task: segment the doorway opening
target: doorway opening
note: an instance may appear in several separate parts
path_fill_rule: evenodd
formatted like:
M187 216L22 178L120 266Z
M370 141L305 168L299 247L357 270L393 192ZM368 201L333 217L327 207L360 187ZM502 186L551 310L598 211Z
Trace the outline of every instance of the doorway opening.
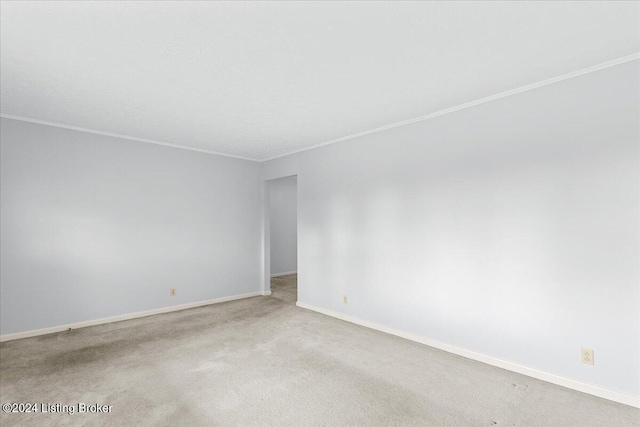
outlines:
M297 175L266 181L265 189L265 214L266 218L265 225L265 274L272 297L288 304L296 304L298 287L297 231Z

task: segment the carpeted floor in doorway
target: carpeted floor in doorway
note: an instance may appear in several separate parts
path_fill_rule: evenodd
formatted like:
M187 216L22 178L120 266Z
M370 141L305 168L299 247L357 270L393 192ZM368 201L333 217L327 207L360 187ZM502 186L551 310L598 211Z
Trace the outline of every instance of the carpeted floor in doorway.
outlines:
M393 426L398 425L447 426L640 426L639 410L479 363L419 344L296 307L295 275L272 279L273 296L253 298L0 344L0 394L2 402L29 402L57 404L98 403L112 406L111 413L69 415L62 413L0 414L0 424L4 427L22 425L44 426L50 425L283 426Z
M297 274L292 274L290 275L280 276L271 278L271 288L272 294L271 296L284 302L290 304L295 304L297 301Z

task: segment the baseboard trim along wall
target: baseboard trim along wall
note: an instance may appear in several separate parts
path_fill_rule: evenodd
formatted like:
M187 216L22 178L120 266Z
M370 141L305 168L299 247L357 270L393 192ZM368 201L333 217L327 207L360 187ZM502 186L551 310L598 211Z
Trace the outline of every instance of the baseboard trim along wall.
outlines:
M104 318L45 328L9 334L0 335L0 342L4 342L14 340L66 331L72 329L76 329L110 323L150 316L204 306L263 295L270 295L271 291L257 291L238 295L182 304L178 305L143 311Z
M284 272L271 274L271 277L276 277L288 275L295 274L297 274L297 271L290 271L288 272Z
M305 303L297 302L296 306L306 309L372 329L400 337L461 356L524 375L581 392L634 407L640 408L640 397L628 395L586 383L570 379L506 361L458 347L401 331L330 310L317 307Z

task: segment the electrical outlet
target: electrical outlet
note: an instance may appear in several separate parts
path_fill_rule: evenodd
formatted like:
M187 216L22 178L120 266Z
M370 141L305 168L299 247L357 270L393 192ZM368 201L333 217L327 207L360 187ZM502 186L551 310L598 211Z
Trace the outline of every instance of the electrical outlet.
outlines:
M581 360L583 364L592 365L594 365L594 350L592 349L585 348L581 348Z
M348 297L345 295L343 295L343 302L344 304L348 304Z
M171 288L170 291L170 296L176 296L176 288Z

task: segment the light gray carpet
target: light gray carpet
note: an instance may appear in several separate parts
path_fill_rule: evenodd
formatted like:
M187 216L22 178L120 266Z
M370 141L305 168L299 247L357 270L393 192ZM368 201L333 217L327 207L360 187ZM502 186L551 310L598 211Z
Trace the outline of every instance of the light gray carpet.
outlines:
M280 300L286 303L295 305L297 301L297 277L296 273L291 275L281 276L272 278L270 285L271 285L272 297Z
M17 425L279 425L292 426L337 425L532 426L640 426L640 410L559 387L295 307L295 276L273 279L273 296L247 299L145 318L0 344L0 394L2 402L97 403L112 405L111 414L1 414L2 427Z

